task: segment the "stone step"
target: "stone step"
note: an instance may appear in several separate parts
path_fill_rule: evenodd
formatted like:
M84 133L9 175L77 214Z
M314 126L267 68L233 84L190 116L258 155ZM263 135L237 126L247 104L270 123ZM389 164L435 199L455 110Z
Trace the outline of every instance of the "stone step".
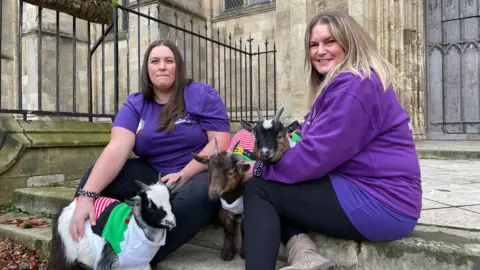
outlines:
M457 159L466 160L476 160L480 159L480 141L417 141L416 146L417 152L420 158L425 159L440 159L453 160Z
M75 188L63 187L32 187L30 188L22 188L14 190L12 201L16 208L26 213L35 214L43 213L52 215L58 213L60 209L60 206L69 204L73 198L75 192Z
M317 250L325 256L335 261L346 269L448 269L467 270L480 269L480 235L478 231L418 225L409 236L401 240L379 243L350 241L337 239L314 233L310 235L317 246ZM223 239L222 229L209 225L186 245L175 252L159 265L155 269L244 269L242 260L237 255L231 262L225 262L220 257L220 249ZM42 249L48 252L50 248L51 236L51 228L39 228L25 229L12 225L0 224L0 234L14 241L18 241L33 249ZM19 218L28 218L28 214L9 213L0 217L0 220ZM284 263L284 255L280 254L277 265L281 267Z
M49 251L51 244L51 227L39 228L31 228L27 229L11 224L0 224L0 235L13 241L24 245L30 249ZM25 213L11 212L0 216L0 222L9 220L22 219L27 219L32 216ZM48 218L44 218L50 225L52 221Z
M190 244L186 244L173 253L163 261L153 268L155 270L181 270L185 269L206 270L241 270L245 269L245 261L237 256L232 261L224 261L220 258L218 250L206 247L203 247ZM284 262L278 260L276 269L286 266Z

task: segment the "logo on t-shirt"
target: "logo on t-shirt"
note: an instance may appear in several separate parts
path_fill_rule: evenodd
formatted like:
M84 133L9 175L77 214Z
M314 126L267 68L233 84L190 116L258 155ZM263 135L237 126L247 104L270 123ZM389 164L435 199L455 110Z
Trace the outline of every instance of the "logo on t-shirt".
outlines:
M137 128L136 132L137 136L144 127L145 123L143 119L140 119L139 124Z
M183 123L190 123L190 118L188 113L184 116L186 117L179 118L175 121L175 125Z

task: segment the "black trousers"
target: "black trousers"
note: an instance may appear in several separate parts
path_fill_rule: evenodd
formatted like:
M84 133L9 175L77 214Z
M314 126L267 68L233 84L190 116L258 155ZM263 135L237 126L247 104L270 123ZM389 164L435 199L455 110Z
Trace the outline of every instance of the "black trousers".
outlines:
M167 240L165 245L160 248L151 263L153 265L157 264L164 259L170 254L189 241L204 227L208 224L211 219L218 212L220 205L219 200L211 201L208 197L208 176L206 171L198 174L191 179L176 192L172 199L172 211L176 218L177 224L175 228L167 234ZM147 162L140 159L128 159L126 163L118 175L101 193L102 196L123 200L135 196L139 189L138 185L132 180L138 180L150 185L158 180L158 174ZM87 180L93 167L93 165L83 177L79 185L79 188L83 187ZM78 196L76 191L75 196Z
M366 240L352 224L344 212L338 200L331 182L330 178L327 176L321 179L303 182L296 184L284 184L255 177L246 183L244 194L244 210L245 250L246 270L271 270L275 269L278 252L281 240L285 245L293 235L310 230L326 235L344 239L357 240Z

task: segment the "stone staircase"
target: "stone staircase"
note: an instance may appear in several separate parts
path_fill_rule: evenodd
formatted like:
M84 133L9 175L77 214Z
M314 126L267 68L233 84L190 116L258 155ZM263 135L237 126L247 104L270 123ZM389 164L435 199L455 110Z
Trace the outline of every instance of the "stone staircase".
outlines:
M421 221L414 231L406 238L392 242L378 243L339 240L316 233L311 234L319 252L341 265L346 269L455 269L476 270L480 269L480 227L470 226L466 228L433 224ZM156 267L157 270L164 269L178 270L183 269L244 269L244 261L237 256L233 261L225 262L220 257L220 251L223 239L223 233L221 229L211 225L202 230L186 245L181 248ZM22 212L13 212L0 216L0 220L19 218L27 218L31 216L44 216L57 213L59 205L69 203L74 193L75 181L58 186L22 188L15 190L12 201L15 207ZM461 158L464 165L466 160L478 159L475 164L480 164L480 143L474 142L418 142L417 147L420 157L431 159L450 159L452 163ZM22 243L33 249L49 250L51 238L51 228L37 228L25 229L12 225L0 224L0 234L15 241ZM285 253L282 245L278 259L277 269L285 265ZM432 177L432 170L428 177Z

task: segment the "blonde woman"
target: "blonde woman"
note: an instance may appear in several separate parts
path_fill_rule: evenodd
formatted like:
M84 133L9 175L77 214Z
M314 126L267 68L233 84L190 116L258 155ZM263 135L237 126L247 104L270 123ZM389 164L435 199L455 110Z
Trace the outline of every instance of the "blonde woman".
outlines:
M379 53L373 40L363 28L351 17L339 12L327 12L316 15L307 27L305 37L305 65L310 109L301 128L302 139L275 164L253 163L247 179L244 196L245 216L245 253L247 270L274 270L280 241L285 243L290 266L283 269L324 269L336 264L317 253L315 243L304 233L309 230L339 238L366 241L388 241L405 237L413 230L420 215L421 203L421 192L420 169L408 116L396 96L391 84L395 69Z

